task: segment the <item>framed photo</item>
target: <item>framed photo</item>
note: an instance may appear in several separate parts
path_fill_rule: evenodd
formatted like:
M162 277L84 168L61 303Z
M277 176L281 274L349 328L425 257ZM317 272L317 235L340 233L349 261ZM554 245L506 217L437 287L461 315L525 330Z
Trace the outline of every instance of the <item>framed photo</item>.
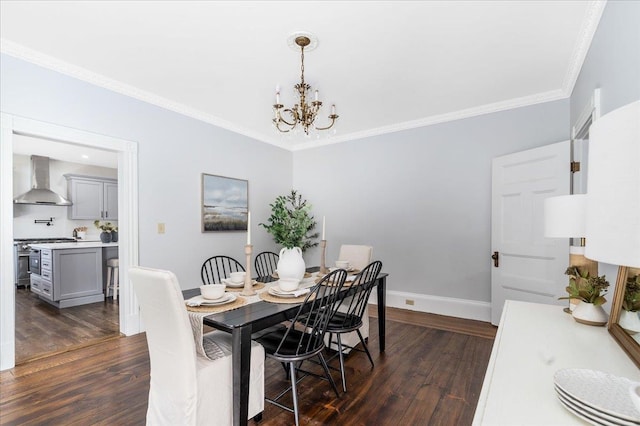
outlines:
M202 232L233 231L247 231L248 195L248 181L244 180L202 173Z

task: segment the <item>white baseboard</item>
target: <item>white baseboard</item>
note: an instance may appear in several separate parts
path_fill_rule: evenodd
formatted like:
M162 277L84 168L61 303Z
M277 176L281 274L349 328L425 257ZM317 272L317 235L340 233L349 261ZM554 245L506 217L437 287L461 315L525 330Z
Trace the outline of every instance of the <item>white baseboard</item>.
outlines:
M394 291L387 291L386 300L386 306L391 307L429 313L488 322L491 320L491 304L488 302L484 302L420 294ZM369 302L373 304L377 304L377 297L374 289ZM413 301L413 305L407 304L407 300Z

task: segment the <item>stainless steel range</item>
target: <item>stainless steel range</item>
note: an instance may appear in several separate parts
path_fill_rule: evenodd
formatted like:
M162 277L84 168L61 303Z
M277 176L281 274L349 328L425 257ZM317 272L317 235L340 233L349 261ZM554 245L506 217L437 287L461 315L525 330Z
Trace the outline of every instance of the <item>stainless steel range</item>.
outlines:
M56 238L34 238L14 239L15 285L18 286L30 286L30 265L29 257L31 250L30 244L73 242L76 239L65 237L60 237Z

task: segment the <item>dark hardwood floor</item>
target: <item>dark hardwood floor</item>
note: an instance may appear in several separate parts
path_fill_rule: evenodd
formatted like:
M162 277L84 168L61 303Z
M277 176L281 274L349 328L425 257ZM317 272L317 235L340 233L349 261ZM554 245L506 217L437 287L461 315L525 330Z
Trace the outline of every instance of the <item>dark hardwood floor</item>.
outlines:
M16 353L16 365L47 356L80 348L105 340L119 337L119 312L118 305L110 298L103 302L89 304L61 309L55 307L39 299L37 295L24 288L16 288L16 314L15 331Z
M365 354L352 351L346 362L349 391L337 399L327 383L311 377L304 379L299 385L301 423L308 425L471 425L495 335L496 328L487 323L393 309L389 309L387 315L387 350L381 354L378 350L377 321L371 321L370 345L376 366L372 370ZM32 361L0 373L0 424L13 425L61 424L144 425L149 385L149 362L145 335L141 334L107 341L87 347ZM266 360L266 393L271 396L287 384L280 364ZM264 418L259 424L264 426L293 424L293 415L265 402ZM340 374L334 371L334 377L338 380Z

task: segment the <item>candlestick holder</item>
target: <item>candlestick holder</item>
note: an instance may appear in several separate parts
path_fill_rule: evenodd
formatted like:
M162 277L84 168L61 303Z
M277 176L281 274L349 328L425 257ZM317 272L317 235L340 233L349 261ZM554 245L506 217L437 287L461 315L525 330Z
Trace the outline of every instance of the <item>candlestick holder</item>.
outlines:
M257 294L253 289L253 282L251 272L251 263L252 245L248 244L245 245L246 265L246 271L244 287L240 294L244 296L251 296Z
M321 251L321 256L320 271L318 271L322 274L327 274L331 271L326 267L325 258L327 241L323 239L320 243Z

